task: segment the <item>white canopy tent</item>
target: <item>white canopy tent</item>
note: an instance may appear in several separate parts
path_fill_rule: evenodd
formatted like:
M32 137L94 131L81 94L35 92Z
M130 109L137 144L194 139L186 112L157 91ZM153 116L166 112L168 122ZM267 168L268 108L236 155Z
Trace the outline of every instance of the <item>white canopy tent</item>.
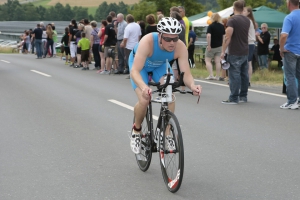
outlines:
M192 22L193 27L204 27L208 26L207 21L211 18L207 16L193 21ZM233 12L233 7L234 6L230 7L218 12L218 13L222 18L226 18L230 16Z

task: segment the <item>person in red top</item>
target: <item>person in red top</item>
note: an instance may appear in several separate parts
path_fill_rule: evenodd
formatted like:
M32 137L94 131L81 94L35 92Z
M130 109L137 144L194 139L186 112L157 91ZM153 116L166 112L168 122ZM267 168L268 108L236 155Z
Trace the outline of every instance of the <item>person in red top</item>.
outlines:
M105 62L104 49L104 45L105 29L106 25L107 27L107 22L106 20L102 20L101 23L101 28L99 32L98 33L99 39L100 37L100 42L99 49L101 60L101 69L96 73L99 73L105 70Z

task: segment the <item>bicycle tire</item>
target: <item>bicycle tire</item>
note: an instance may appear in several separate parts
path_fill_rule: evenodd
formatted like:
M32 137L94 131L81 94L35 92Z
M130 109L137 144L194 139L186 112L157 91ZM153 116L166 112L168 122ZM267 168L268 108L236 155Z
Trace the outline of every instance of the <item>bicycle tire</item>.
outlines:
M150 125L149 116L148 114L149 110L147 109L146 115L142 123L142 129L141 134L142 132L141 153L139 154L135 154L136 160L140 170L144 172L147 171L151 163L152 155L152 138ZM133 124L134 122L134 117L133 119Z
M181 185L183 177L184 167L184 151L182 135L179 123L175 115L171 111L167 111L163 129L164 131L163 137L159 137L159 143L160 147L159 148L160 152L159 155L162 174L165 183L167 187L170 192L174 193L178 191ZM161 143L161 139L165 139L162 141L165 141L166 133L166 126L170 125L168 129L170 130L169 134L173 137L176 149L167 153L166 152L168 148L165 142ZM161 144L165 144L163 146L161 149Z

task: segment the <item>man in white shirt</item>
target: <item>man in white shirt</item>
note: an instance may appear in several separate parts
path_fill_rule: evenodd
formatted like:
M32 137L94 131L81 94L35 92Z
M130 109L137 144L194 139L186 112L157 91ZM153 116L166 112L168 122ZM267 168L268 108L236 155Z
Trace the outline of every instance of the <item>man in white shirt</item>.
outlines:
M120 47L121 42L122 43L124 35L124 32L127 25L127 23L124 19L124 15L121 13L120 12L117 16L117 21L118 23L116 31L117 33L117 40L118 58L118 71L114 73L117 74L123 74L125 65L125 54L124 47Z
M124 37L122 42L120 45L120 47L125 47L126 68L124 72L125 72L129 71L128 65L128 61L127 63L130 54L132 50L139 41L141 36L141 30L139 24L135 23L134 21L134 17L130 14L129 13L126 17L127 25L124 32Z

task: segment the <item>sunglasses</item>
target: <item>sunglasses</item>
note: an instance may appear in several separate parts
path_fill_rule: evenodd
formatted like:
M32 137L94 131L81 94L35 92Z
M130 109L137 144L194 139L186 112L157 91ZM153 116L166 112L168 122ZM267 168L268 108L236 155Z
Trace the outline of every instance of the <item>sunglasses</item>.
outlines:
M164 41L169 42L174 41L172 42L177 42L179 39L179 37L172 38L161 36L162 37Z

